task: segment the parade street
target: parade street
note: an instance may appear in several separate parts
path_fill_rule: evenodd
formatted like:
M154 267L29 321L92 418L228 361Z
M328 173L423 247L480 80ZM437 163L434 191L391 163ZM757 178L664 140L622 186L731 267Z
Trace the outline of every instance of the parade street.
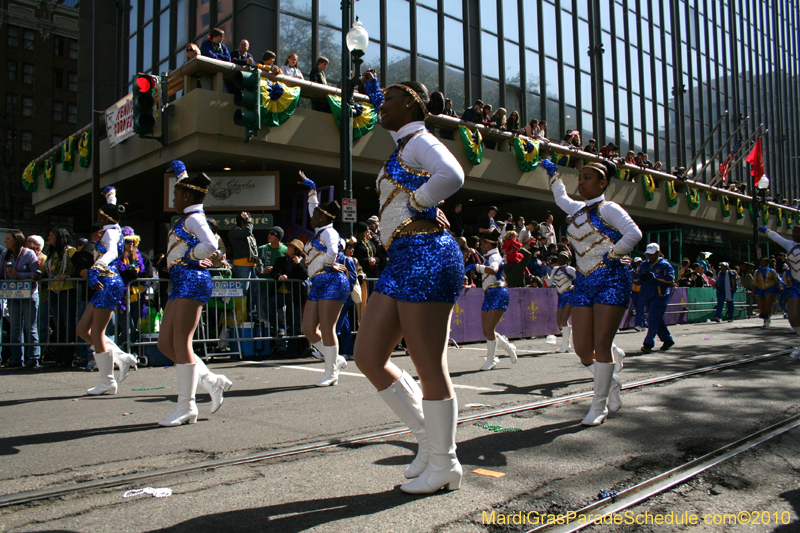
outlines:
M410 496L399 491L404 467L412 460L417 445L409 433L243 463L149 477L105 488L69 493L0 508L0 531L314 531L480 532L485 531L527 531L537 526L530 517L575 511L596 500L601 489L619 492L800 412L798 379L800 364L786 353L768 359L622 391L623 408L596 429L579 425L591 398L460 423L457 431L458 457L465 471L461 490L432 497ZM352 361L342 373L337 387L313 387L323 370L322 362L297 359L282 361L214 361L209 366L235 382L219 412L208 416L209 396L198 389L199 423L166 430L155 423L176 401L174 368L141 368L122 383L116 396L84 396L98 375L85 372L4 372L0 378L0 473L3 496L268 452L400 428ZM627 510L634 516L695 513L702 520L691 531L797 531L800 511L800 430L792 430ZM515 341L521 358L513 367L505 356L493 371L481 372L485 343L449 348L449 365L458 398L460 418L592 390L591 376L573 353L555 354L556 346L539 338ZM621 377L624 384L791 349L797 341L786 320L777 318L766 331L758 320L673 326L676 345L667 352L639 353L644 333L621 332L615 340L628 354ZM685 525L593 525L591 531L678 531ZM751 512L748 524L713 525L715 515ZM169 487L173 495L159 499L146 494L123 499L126 490ZM413 374L410 359L398 351L394 361Z

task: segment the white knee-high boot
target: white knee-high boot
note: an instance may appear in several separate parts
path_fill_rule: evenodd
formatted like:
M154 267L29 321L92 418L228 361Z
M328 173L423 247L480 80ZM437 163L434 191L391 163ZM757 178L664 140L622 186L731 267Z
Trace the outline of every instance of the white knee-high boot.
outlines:
M314 384L319 387L333 386L338 384L338 377L340 369L346 367L346 361L342 357L338 355L338 346L323 346L323 353L325 364L325 371L322 378Z
M487 353L486 357L485 362L479 369L483 371L487 371L493 369L500 360L495 355L497 340L487 340Z
M312 343L312 347L316 350L312 351L312 355L316 358L320 360L324 360L323 350L324 346L324 345L321 339L318 342Z
M617 412L622 407L621 398L621 383L616 372L613 375L613 379L608 399L608 409L610 413ZM594 375L594 364L584 367Z
M517 363L517 358L516 349L515 345L509 342L505 336L500 334L496 334L496 340L500 348L508 354L510 358L512 364Z
M175 364L177 377L178 393L178 400L176 408L170 416L157 423L162 426L179 426L185 423L192 424L196 423L198 412L195 402L195 393L198 382L197 364Z
M419 476L427 467L429 454L428 442L422 405L422 392L416 382L407 372L403 371L402 375L397 381L387 388L377 392L394 412L409 428L417 439L419 447L416 457L404 472L404 476L409 479Z
M580 424L587 426L597 426L603 423L608 414L608 400L610 391L613 381L614 363L604 363L595 361L593 364L594 370L594 397L589 411Z
M195 357L199 382L204 387L211 397L212 401L210 412L211 415L218 410L224 401L223 393L231 388L232 382L226 376L211 372L205 364L199 357Z
M428 464L425 470L414 480L399 487L403 492L415 494L427 494L434 493L443 488L450 490L455 490L460 488L462 476L462 468L456 456L455 436L458 416L457 400L455 396L449 400L433 401L423 400L422 404L429 448Z
M113 359L114 363L119 369L119 375L117 379L117 383L121 383L127 376L130 370L138 371L138 361L135 356L122 350L110 337L105 336L107 346L113 354Z
M118 385L114 377L113 368L114 363L113 358L113 353L110 351L106 352L96 352L94 356L100 376L100 381L98 385L86 391L88 395L116 394L118 389Z
M562 346L556 350L556 353L566 353L572 350L571 335L572 326L564 326L562 329Z
M615 374L619 373L623 369L624 363L624 358L626 357L626 353L620 348L616 344L612 344L612 357L615 364Z

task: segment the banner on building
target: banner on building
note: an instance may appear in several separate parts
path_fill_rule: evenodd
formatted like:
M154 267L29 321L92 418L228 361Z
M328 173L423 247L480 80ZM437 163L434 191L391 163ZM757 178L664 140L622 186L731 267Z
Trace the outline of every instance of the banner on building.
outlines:
M279 173L274 170L264 172L241 172L207 173L212 181L204 203L204 210L217 212L222 211L252 211L275 210L279 209ZM173 211L173 190L176 179L175 174L167 173L164 180L164 211L169 212Z
M130 137L134 135L133 122L133 95L131 92L106 110L105 115L105 120L109 145L111 147L115 146Z

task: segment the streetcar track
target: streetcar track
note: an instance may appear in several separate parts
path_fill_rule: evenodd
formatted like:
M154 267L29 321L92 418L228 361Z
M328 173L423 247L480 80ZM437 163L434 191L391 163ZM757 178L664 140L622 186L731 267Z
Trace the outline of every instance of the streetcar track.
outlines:
M401 427L391 430L387 430L344 438L288 447L266 452L258 452L242 456L210 460L192 464L112 477L90 481L16 493L0 496L0 508L76 493L110 488L172 475L189 473L231 466L241 465L325 450L333 448L378 440L410 433L409 429ZM622 389L627 390L649 386L734 367L763 361L791 353L790 349L733 361L726 362L677 373L645 379L623 384ZM592 397L594 391L587 391L505 408L501 408L460 417L457 422L460 424L558 405Z
M667 491L680 484L723 462L800 426L800 415L795 415L720 448L668 471L646 480L611 497L600 500L578 510L562 514L572 517L569 524L545 524L527 531L526 533L572 533L595 524L593 520L579 520L580 516L602 517L628 509L654 496Z

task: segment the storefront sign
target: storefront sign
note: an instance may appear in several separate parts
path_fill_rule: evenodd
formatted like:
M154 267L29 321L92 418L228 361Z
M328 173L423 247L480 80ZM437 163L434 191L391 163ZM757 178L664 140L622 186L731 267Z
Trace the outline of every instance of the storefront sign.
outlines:
M114 146L134 135L133 124L133 96L132 93L124 97L106 110L105 115L105 121L110 148Z
M694 244L712 246L726 246L729 242L729 231L712 229L694 226L685 225L681 225L683 232L683 244Z
M226 231L236 227L237 217L238 213L224 214L214 213L212 216L216 222L221 231ZM251 214L251 219L254 225L254 229L269 229L273 227L274 223L273 215L269 214L261 215L255 215ZM179 215L174 215L171 219L171 224L174 225L182 217Z
M212 180L204 205L205 211L222 211L231 212L274 210L279 209L279 172L242 172L206 173ZM176 180L175 174L165 174L164 207L166 212L173 211L173 190Z
M4 280L0 282L0 299L27 299L32 298L34 282L30 281L20 281Z

